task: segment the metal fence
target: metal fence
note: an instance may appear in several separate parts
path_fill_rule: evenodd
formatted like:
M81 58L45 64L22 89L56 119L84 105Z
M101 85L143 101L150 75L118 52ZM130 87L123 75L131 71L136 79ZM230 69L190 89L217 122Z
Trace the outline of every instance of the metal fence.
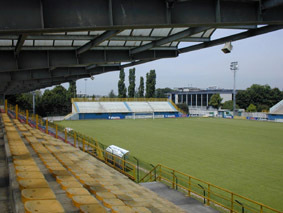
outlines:
M228 211L231 213L237 212L248 213L279 213L281 212L263 204L250 199L227 190L215 185L183 173L175 170L171 168L159 164L152 169L149 173L140 180L140 182L159 181L185 194L201 201L206 205L210 206L222 212L226 212Z

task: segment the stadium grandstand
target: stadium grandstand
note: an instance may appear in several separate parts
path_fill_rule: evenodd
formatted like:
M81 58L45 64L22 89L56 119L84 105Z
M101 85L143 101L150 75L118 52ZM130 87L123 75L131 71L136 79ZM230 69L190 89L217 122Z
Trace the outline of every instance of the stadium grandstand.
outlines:
M2 205L2 212L16 212L20 213L27 212L55 213L72 212L97 212L101 213L114 212L136 213L159 212L186 212L167 200L163 199L153 192L140 185L133 182L125 176L88 154L43 132L38 129L33 128L22 120L12 119L5 113L2 113L0 118L1 124L1 129L4 133L1 138L1 142L4 142L6 158L10 159L9 163L9 182L10 186L11 200L5 200L5 205Z
M281 101L277 103L277 104L270 108L268 115L268 120L276 121L281 122L283 122L283 100L281 100Z
M99 99L85 98L81 99L77 98L72 100L72 113L66 116L64 120L70 120L93 119L127 119L150 118L170 118L183 117L187 115L179 109L174 103L169 100L165 99L140 99L136 98L132 99L102 99L104 98Z

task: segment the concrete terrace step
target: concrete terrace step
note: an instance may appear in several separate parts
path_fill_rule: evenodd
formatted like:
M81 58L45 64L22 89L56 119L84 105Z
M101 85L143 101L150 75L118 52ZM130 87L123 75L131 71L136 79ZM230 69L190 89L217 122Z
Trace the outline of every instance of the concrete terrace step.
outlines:
M141 183L141 185L147 188L156 193L160 196L170 201L176 205L190 213L217 213L218 211L208 206L206 206L202 203L190 197L188 197L183 194L182 193L170 188L164 184L159 182L148 182L146 183Z

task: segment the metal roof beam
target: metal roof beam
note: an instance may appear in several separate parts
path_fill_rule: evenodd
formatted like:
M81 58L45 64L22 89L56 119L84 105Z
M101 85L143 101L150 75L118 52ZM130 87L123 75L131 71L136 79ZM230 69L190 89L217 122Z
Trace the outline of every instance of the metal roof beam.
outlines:
M283 0L266 0L262 5L262 9L264 10L273 8L279 6L283 4Z
M154 41L150 43L130 50L130 54L136 54L150 49L156 47L161 46L168 43L178 40L182 38L190 36L207 30L210 29L207 27L194 27L172 35L156 41Z
M129 62L135 60L150 60L154 59L163 58L177 57L178 53L177 48L173 50L150 50L137 54L130 56L128 50L94 50L88 51L77 58L75 50L57 51L41 51L37 50L31 51L22 51L18 58L14 58L14 51L0 51L0 62L1 60L0 72L27 70L42 68L62 67L77 66L87 66L91 64L100 64L124 62Z
M146 63L153 61L154 61L154 59L152 60L140 60L129 63L124 64L119 67L121 68L133 67L132 66L143 64Z
M75 67L61 68L57 68L53 70L51 72L49 68L41 69L29 70L17 72L1 72L0 75L0 79L4 81L2 82L17 81L39 80L42 79L51 79L55 77L64 77L81 75L86 74L84 75L89 75L89 77L93 75L105 72L119 70L120 66L101 66L87 70L86 69L81 67L77 68Z
M277 3L282 1L268 0L265 4L267 9L269 4L275 5L272 9L266 10L263 14L259 7L259 1L248 1L222 0L219 7L220 14L222 18L218 20L215 10L218 1L206 0L175 1L174 6L169 8L164 0L137 0L133 1L119 0L112 1L112 6L110 10L109 5L109 1L101 0L86 0L82 1L74 0L62 0L58 1L52 0L43 0L39 1L33 0L26 1L18 0L0 0L1 4L0 13L0 34L13 34L17 35L25 33L35 33L83 31L133 29L156 28L188 27L205 26L215 27L220 26L277 24L283 24L283 8Z
M242 33L237 34L222 38L213 40L209 42L206 42L199 44L183 48L180 48L179 51L180 54L193 51L202 49L219 45L223 44L226 42L236 41L239 40L247 38L252 37L270 32L282 29L283 28L283 24L282 26L278 26L274 25L275 26L268 26L255 29L252 29Z
M106 40L110 39L113 36L120 32L120 30L110 30L105 32L99 36L95 38L94 39L83 46L79 48L78 47L77 54L81 54L87 51L96 46L97 46Z
M15 55L18 55L21 50L22 47L26 39L27 35L23 34L19 35L19 36L16 47L15 48Z

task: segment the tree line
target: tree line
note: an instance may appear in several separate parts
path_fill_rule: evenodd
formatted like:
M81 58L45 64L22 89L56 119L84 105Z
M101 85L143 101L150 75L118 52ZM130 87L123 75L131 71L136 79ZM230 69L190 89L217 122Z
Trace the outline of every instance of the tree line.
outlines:
M268 112L270 108L283 99L283 91L281 91L277 88L272 88L268 85L263 85L253 84L253 85L245 90L241 90L237 92L236 97L236 109L244 109L249 112ZM209 105L214 107L215 108L220 108L232 110L233 108L233 101L227 101L222 104L222 99L219 94L216 94L212 96L210 100Z
M43 117L48 116L59 116L66 115L72 111L71 97L72 98L76 97L76 83L76 81L69 82L69 88L67 89L60 85L56 86L50 90L45 90L43 94L39 90L35 92L35 104L36 102L35 108L36 114L37 114ZM21 93L23 94L9 95L7 97L8 103L15 105L18 104L21 109L26 110L32 111L33 107L33 93Z
M155 70L150 70L150 72L146 74L146 89L145 91L144 81L144 77L141 76L139 86L137 92L136 89L136 82L135 84L136 79L135 72L135 68L129 70L129 77L128 96L127 93L127 89L125 83L125 73L123 69L121 70L120 71L118 85L118 97L121 98L135 98L133 97L141 98L145 97L146 98L152 98L156 97L155 91L156 92L155 86L156 88L156 74ZM113 90L109 93L109 98L110 96L112 97L114 93Z

